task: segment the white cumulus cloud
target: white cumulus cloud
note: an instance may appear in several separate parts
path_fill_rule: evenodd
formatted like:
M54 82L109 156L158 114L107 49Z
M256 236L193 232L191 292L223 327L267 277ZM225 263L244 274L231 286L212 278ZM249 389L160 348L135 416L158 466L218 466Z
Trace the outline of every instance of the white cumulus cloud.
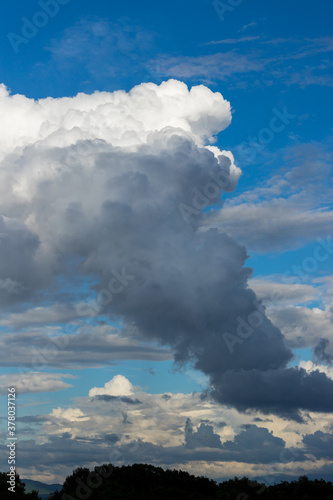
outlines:
M129 396L133 394L133 387L130 381L125 377L119 374L118 374L109 381L101 388L96 387L92 388L89 392L89 396L92 397L98 395L123 396Z
M58 147L75 143L78 139L99 139L119 147L135 146L147 142L150 133L169 127L181 129L191 135L200 145L208 138L227 127L231 121L230 103L224 99L220 93L214 93L202 85L188 89L184 83L174 80L169 80L158 86L152 83L146 83L136 86L128 93L121 91L111 93L105 92L96 92L90 95L81 93L72 98L47 98L36 101L21 95L11 95L5 85L0 85L0 101L2 113L0 124L0 150L2 157L20 147L44 141L50 146Z

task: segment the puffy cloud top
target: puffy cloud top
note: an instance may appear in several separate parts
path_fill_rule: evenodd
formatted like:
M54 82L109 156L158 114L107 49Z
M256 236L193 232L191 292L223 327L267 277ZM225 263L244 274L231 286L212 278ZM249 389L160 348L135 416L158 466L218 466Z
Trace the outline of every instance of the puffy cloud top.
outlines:
M108 382L107 382L103 388L99 388L95 387L89 391L89 396L92 397L99 395L120 396L129 396L133 394L133 387L130 381L125 377L119 374L115 376Z
M0 104L1 108L0 133L0 150L2 158L19 146L24 146L47 139L48 146L67 146L83 139L98 139L106 141L114 146L125 147L135 146L147 142L150 133L169 127L177 128L190 135L200 146L208 139L228 126L231 121L230 103L224 99L220 93L214 93L204 86L195 86L190 91L184 83L174 80L169 80L158 86L152 83L145 83L135 87L128 93L122 90L113 93L99 92L89 95L81 93L72 98L47 98L36 101L21 95L11 95L4 85L0 85Z

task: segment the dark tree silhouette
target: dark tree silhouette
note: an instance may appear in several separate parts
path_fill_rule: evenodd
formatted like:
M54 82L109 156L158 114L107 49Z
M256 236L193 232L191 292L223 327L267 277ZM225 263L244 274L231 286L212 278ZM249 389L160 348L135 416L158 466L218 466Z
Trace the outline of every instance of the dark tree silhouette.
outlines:
M12 499L19 500L39 500L38 492L34 491L30 493L25 493L25 484L21 482L20 478L18 474L16 475L15 486L15 493L8 490L9 486L7 472L0 472L0 496L1 500L14 500Z
M167 470L147 464L135 464L131 466L114 467L110 464L97 467L91 472L85 468L78 468L71 475L67 477L61 491L52 495L48 500L205 500L255 500L333 500L333 483L322 480L310 480L305 476L301 476L297 481L285 482L266 487L263 483L256 482L244 477L231 479L218 484L214 481L204 477L197 477L183 471L175 470Z

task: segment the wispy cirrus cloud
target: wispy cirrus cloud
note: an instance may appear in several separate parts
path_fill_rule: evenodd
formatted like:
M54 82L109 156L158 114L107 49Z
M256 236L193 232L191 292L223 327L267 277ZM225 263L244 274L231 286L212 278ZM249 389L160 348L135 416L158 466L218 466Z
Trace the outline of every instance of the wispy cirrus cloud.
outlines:
M128 76L128 65L136 69L132 76L134 82L138 80L160 81L164 78L177 78L215 84L220 81L227 81L230 86L246 85L239 79L243 75L260 74L260 79L246 82L247 87L264 86L268 81L271 86L277 78L286 86L295 85L303 87L310 85L332 86L332 80L329 70L331 62L324 56L332 51L332 37L316 37L310 38L290 37L270 38L263 33L208 41L200 44L202 48L200 55L190 56L185 53L176 55L166 52L157 33L151 32L125 19L116 21L105 18L82 18L74 25L67 28L59 39L51 41L45 49L50 55L49 63L38 63L38 70L45 74L52 73L56 79L68 72L69 68L76 67L76 77L81 79L83 85L88 86L95 85L99 86L107 79L111 79L119 88ZM228 46L228 50L215 53L210 52L216 46ZM256 23L252 22L243 27L240 32L256 27ZM303 60L309 61L304 68Z
M281 83L287 86L296 85L303 87L313 84L327 86L332 86L332 77L330 73L331 63L325 56L333 51L333 37L323 37L303 39L295 38L282 38L270 39L262 35L255 35L246 37L232 38L206 42L204 46L229 45L234 46L226 51L191 57L185 55L177 56L169 56L163 53L158 60L149 62L149 67L153 75L200 80L204 82L228 81L229 85L235 84L232 79L238 80L240 75L255 73L260 74L263 82L270 81L270 85L274 84L274 78L279 78ZM257 81L251 82L247 85L252 86L265 85ZM308 60L308 64L304 68L304 60ZM243 44L242 51L238 46Z
M152 73L158 76L168 77L168 75L174 78L197 79L202 79L203 82L223 81L232 76L243 74L260 72L264 69L265 61L260 60L255 53L251 54L243 54L239 53L234 49L227 52L193 57L182 56L176 57L171 57L163 55L157 60L149 61L149 67Z
M256 27L258 25L258 21L251 21L251 22L244 25L239 29L239 32L243 32L248 30L248 29Z
M252 41L261 39L260 38L260 36L247 36L249 37L232 38L219 40L217 41L213 41L207 42L204 44L202 45L212 45L229 44L233 45L234 44L242 43Z

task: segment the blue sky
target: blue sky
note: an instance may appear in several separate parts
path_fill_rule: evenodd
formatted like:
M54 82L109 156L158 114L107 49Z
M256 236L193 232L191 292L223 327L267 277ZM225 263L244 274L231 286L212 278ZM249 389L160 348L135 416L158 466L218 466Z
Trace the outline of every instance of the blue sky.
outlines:
M4 404L8 383L18 387L19 416L31 418L20 424L24 451L33 441L37 460L32 468L23 451L18 467L21 475L45 481L61 480L73 467L81 465L75 447L83 436L101 438L100 448L90 463L108 462L99 425L119 434L119 463L129 461L126 445L135 439L163 448L164 466L181 464L194 473L200 473L200 450L186 462L182 454L183 424L189 416L200 434L200 424L206 419L223 442L237 438L244 426L259 418L276 439L283 438L286 448L297 447L310 454L301 438L322 431L331 440L332 410L326 400L331 393L332 325L332 120L332 5L328 2L259 0L178 2L129 2L39 1L6 3L1 19L1 81L12 95L26 96L13 101L6 94L3 98L1 158L3 175L2 232L8 245L0 258L9 265L1 269L0 284L5 293L2 305L0 342L13 350L0 358ZM264 399L245 407L240 397L229 396L214 353L213 340L219 350L218 330L222 336L249 312L250 287L266 307L264 323L277 359L264 368L255 354L262 346L242 339L232 347L243 349L244 358L234 365L221 355L221 364L231 372L248 368L244 356L254 356L252 370L283 370L300 365L307 383L323 392L323 401L301 402L291 410L283 399L270 407ZM167 206L180 190L180 184L167 187L169 178L146 171L152 161L161 166L184 161L184 189L205 189L204 165L219 161L217 152L208 159L207 145L232 153L234 160L228 168L232 186L213 202L207 204L194 222L193 241L185 222L170 229L175 207ZM102 305L102 291L124 264L143 273L156 265L155 293L133 295L126 281L124 294ZM135 199L141 184L132 192L132 177L120 182L117 176L100 182L108 160L115 169L132 165L156 187L146 197L155 209L141 222L142 202ZM254 465L218 455L205 463L205 474L216 478L236 473L256 476ZM73 456L63 465L61 454L47 464L38 463L46 445L61 438L61 431L72 434ZM306 460L282 466L274 458L269 472L261 457L258 443L258 462L264 474L314 472ZM73 154L80 159L67 178L46 170L64 154ZM156 133L166 126L178 128L180 140L189 134L193 150L179 148ZM89 405L89 392L95 387L99 396L115 397L114 418L107 414L104 399L97 400L94 418ZM156 88L170 79L210 89L190 98L184 88L171 83L165 92ZM138 84L143 89L108 109L109 95L119 90L128 92ZM194 108L181 110L176 122L169 109L180 94ZM112 181L119 191L105 200L119 205L99 205L102 189ZM143 406L136 412L126 410L123 395L139 399ZM166 392L173 395L168 411L155 399ZM153 240L152 235L156 213L166 225ZM152 414L153 406L165 412L167 421L160 425ZM97 307L92 317L76 313L81 305ZM200 309L191 334L185 328L196 307ZM49 348L44 365L36 365L36 353ZM325 459L322 474L331 474L332 456L321 457ZM127 414L133 430L121 430L120 419ZM127 207L135 220L128 224L119 206ZM138 116L161 150L140 130ZM20 367L29 374L25 385L18 377ZM202 299L193 298L193 312L188 305L202 284ZM138 134L140 141L129 146L125 140ZM314 381L318 369L325 375L325 381ZM37 165L45 180L35 182ZM225 311L219 316L218 301L225 302ZM124 134L118 137L116 115L119 108L119 128ZM88 154L76 149L86 142ZM264 346L261 357L272 356ZM81 92L80 102L71 99ZM202 391L211 398L199 399ZM112 232L106 237L100 227ZM183 109L181 100L174 109Z

